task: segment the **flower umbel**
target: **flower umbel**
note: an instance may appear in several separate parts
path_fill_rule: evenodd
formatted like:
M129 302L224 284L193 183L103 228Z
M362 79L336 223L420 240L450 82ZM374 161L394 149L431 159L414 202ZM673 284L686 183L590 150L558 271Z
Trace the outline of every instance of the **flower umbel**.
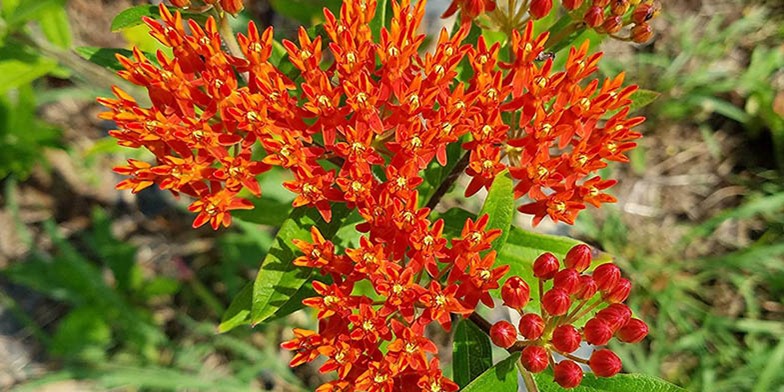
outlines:
M154 163L132 160L115 171L128 177L117 186L137 192L152 185L193 198L194 228L209 223L214 229L231 224L231 210L253 208L246 195L262 196L258 176L276 165L292 175L282 186L294 193L293 207L315 207L327 223L332 220L332 208L339 203L359 214L361 239L344 250L313 226L310 240L298 239L294 244L302 253L293 264L318 271L325 279L311 282L316 295L303 301L319 317L318 331L294 330L294 338L281 346L293 352L292 367L325 356L321 372L335 372L338 378L318 390L407 390L456 391L457 385L442 375L435 345L424 333L431 324L450 330L454 316L470 316L481 303L493 307L491 292L500 288L506 304L522 312L529 301L530 287L520 279L503 280L510 267L496 265L497 252L490 249L502 231L491 227L488 215L466 220L458 237L444 235L445 221L430 219L432 207L423 189L426 168L455 165L456 157L447 148L457 142L466 155L456 167L471 177L465 193L468 197L490 186L504 169L516 180L515 197L528 199L518 210L533 215L534 224L546 217L570 223L587 204L597 206L615 199L604 192L616 182L595 175L611 161L623 162L640 134L632 130L644 120L628 116L636 86L623 86L623 74L602 81L591 78L601 54L589 55L587 43L571 50L564 71L554 72L552 58L544 55L549 35L535 35L533 22L509 33L511 53L505 58L499 44L468 40L472 17L495 8L493 0L454 1L446 14L461 10L463 21L452 35L443 29L430 53L421 53L425 36L419 33L426 2L393 1L391 23L374 33L370 28L377 4L374 0L346 0L337 15L325 9L324 35L312 38L303 27L294 40L281 43L293 68L285 73L272 63L273 29L259 31L253 21L237 38L238 54L224 51L216 20L209 18L203 28L160 6L161 21L145 19L154 37L174 52L171 58L159 51L152 60L136 49L130 58L118 56L124 68L119 76L148 90L151 106L146 108L116 86L113 97L98 100L110 110L101 116L118 124L112 134L122 145L150 150ZM554 365L551 353L569 354L583 339L606 343L608 333L628 342L640 341L648 331L643 323L630 321L623 303L632 286L607 266L586 275L591 255L581 248L569 253L563 270L555 256L541 256L533 266L540 283L552 279L555 286L541 297L542 314L525 314L518 328L529 344L522 356L530 371L540 371L550 365L563 386L578 385L582 376L569 361ZM492 339L504 347L518 348L516 327L508 323L496 327ZM599 376L620 370L611 354L602 353L590 365ZM598 314L605 314L578 331L574 321L605 302L613 303ZM241 1L207 2L231 14L240 11ZM536 18L550 12L551 2L534 2ZM464 82L456 78L461 67L470 67L470 79Z

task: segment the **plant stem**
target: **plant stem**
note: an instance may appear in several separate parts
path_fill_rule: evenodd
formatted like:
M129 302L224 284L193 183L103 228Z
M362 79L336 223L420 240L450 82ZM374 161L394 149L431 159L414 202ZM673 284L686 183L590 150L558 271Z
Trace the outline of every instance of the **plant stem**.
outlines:
M492 325L490 322L480 315L478 313L474 312L469 316L469 320L473 322L489 336Z
M466 152L452 169L445 180L442 182L428 201L426 207L432 211L438 204L443 196L447 193L449 189L469 164L470 160L470 153Z
M537 392L539 391L535 380L532 375L528 370L523 367L521 362L517 360L516 364L523 378L526 389L529 392Z

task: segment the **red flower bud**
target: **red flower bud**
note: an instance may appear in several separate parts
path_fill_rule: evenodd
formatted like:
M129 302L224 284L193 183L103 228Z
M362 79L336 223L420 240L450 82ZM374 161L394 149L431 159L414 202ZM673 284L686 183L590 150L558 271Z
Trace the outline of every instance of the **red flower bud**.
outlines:
M579 281L579 273L572 268L568 268L560 271L555 275L554 280L554 287L563 288L567 293L571 294L575 293L577 289L577 285Z
M554 347L559 351L565 353L569 353L573 352L579 348L581 340L580 332L573 326L569 324L565 324L557 327L553 332L552 340L551 341Z
M573 388L579 385L583 377L583 372L579 365L570 360L564 360L555 365L553 372L555 381L561 386L565 388Z
M603 8L610 4L610 0L593 0L592 4L594 7L598 7Z
M532 0L530 4L529 11L531 18L535 20L540 19L548 15L551 10L553 5L552 0Z
M529 340L535 340L540 338L544 329L544 320L537 314L531 313L527 313L520 318L519 325L519 331L522 336Z
M578 281L577 288L575 294L576 298L580 300L586 300L592 298L596 294L597 290L597 285L594 279L590 276L586 275L581 275Z
M605 292L615 286L621 277L621 271L617 266L611 263L607 263L598 266L593 272L592 275L596 283L599 290Z
M503 348L510 348L517 340L517 330L510 322L502 320L493 325L490 330L490 337L492 342L496 345Z
M631 309L627 306L623 304L611 304L611 305L597 313L595 317L607 322L615 333L617 331L628 323L632 314Z
M584 0L563 0L562 3L563 7L570 11L578 8L582 5L583 1Z
M623 342L630 343L637 343L643 340L647 336L648 332L648 327L646 323L640 319L632 318L622 327L618 330L617 335L619 339Z
M601 30L605 33L610 34L614 34L618 32L622 29L623 25L623 19L619 16L612 16L607 18L603 24L602 23Z
M651 39L653 35L653 31L650 25L646 23L641 23L643 24L638 24L634 26L631 30L631 37L634 42L639 43L646 43Z
M558 316L566 314L571 305L570 294L562 288L558 287L555 287L545 293L541 299L542 307L547 313L554 316Z
M642 24L646 22L656 16L657 11L653 4L649 3L643 3L639 4L632 14L632 20L638 24Z
M518 276L513 276L505 282L501 289L501 296L505 306L519 310L523 309L529 301L530 297L530 287L523 279Z
M598 346L606 345L611 339L614 333L612 328L608 322L600 318L593 318L587 321L583 330L586 341L590 344Z
M186 7L190 5L190 0L171 0L172 5L176 7L182 8Z
M595 6L588 9L584 16L584 21L589 27L594 28L600 26L604 21L604 9Z
M619 357L611 351L607 349L604 349L593 352L589 360L589 366L595 375L601 377L611 377L618 373L622 368L622 363Z
M630 293L631 289L631 282L627 279L621 278L612 289L605 293L604 298L607 302L614 303L621 303L625 301L628 297Z
M241 11L244 8L242 0L221 0L220 2L221 6L225 12L235 15Z
M614 15L618 16L622 16L629 10L630 6L630 4L628 0L612 0L611 11Z
M521 352L521 363L525 368L533 373L538 373L546 369L548 365L548 355L546 350L540 346L528 346Z
M533 267L534 276L540 279L547 280L552 279L558 271L560 266L557 258L551 253L547 252L539 256L534 262Z
M565 256L564 263L568 268L574 268L578 272L582 272L589 268L590 264L591 264L592 254L591 248L585 244L580 244L571 248Z

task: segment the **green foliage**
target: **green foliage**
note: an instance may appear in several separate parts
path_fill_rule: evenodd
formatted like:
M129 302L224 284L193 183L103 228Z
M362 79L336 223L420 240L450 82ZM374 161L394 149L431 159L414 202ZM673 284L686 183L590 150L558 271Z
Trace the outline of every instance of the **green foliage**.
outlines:
M0 95L0 150L2 154L0 161L0 180L12 174L22 179L27 177L34 165L41 162L41 152L46 147L57 147L59 140L59 131L55 128L38 119L36 115L36 100L33 88L29 85L25 85L6 95ZM0 61L0 74L2 71L2 61Z
M312 274L312 270L294 266L292 262L296 257L298 250L291 242L295 239L312 241L310 237L310 227L317 226L325 238L330 238L336 233L348 211L342 206L333 211L332 221L327 224L315 209L297 209L292 214L281 226L274 243L260 267L253 289L251 315L251 324L257 324L271 317L288 302L297 303L297 294L305 283L309 280Z
M78 55L84 59L113 71L117 71L125 69L117 59L116 55L118 54L132 59L133 53L131 50L125 49L102 48L94 47L79 47L74 50ZM148 52L144 55L154 63L157 63L156 57Z
M685 392L684 389L664 381L658 378L650 376L638 374L619 374L610 378L602 378L596 377L589 373L585 375L579 387L568 389L564 389L554 382L550 371L534 374L538 387L541 392L563 392L567 391L582 392L621 392L634 391L657 392Z
M488 335L484 332L472 322L467 319L462 319L456 324L453 340L453 369L454 381L462 387L464 387L491 367L492 367L492 346Z
M519 352L511 355L483 373L463 388L462 391L467 392L482 392L486 391L503 392L518 392L518 374L516 364L520 356Z
M482 216L488 213L489 219L487 229L502 229L502 235L493 242L492 249L498 251L502 249L507 241L515 212L514 183L506 170L496 177L490 189L484 204L478 216Z
M273 9L278 13L286 17L299 22L306 26L315 24L315 22L323 19L323 8L329 8L334 14L338 15L341 2L340 0L271 0L270 3Z
M634 64L625 66L630 69L636 69L637 83L663 93L665 97L653 105L652 111L657 114L655 121L670 119L697 122L705 122L715 114L737 122L755 138L768 133L773 142L772 149L780 168L784 168L784 112L776 109L775 100L780 87L776 87L775 79L784 65L784 52L779 48L766 43L763 36L780 42L784 35L770 28L770 9L758 6L747 7L745 15L729 23L726 16L717 15L705 23L704 16L690 16L672 24L672 45L667 45L655 53L639 53L633 59ZM740 50L747 50L751 57L747 67L735 70L727 60ZM619 62L602 62L601 66L605 73L617 73L624 65ZM759 44L749 45L748 38L751 34L759 37Z

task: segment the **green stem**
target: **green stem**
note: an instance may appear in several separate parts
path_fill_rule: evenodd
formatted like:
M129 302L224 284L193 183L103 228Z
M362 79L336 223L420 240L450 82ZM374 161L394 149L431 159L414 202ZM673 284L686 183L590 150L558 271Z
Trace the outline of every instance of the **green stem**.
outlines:
M535 380L530 372L524 367L520 361L517 361L516 364L523 378L526 389L529 392L539 392L538 387Z
M450 172L447 177L439 186L431 197L426 205L431 211L437 206L443 196L447 193L449 189L466 168L470 161L470 153L466 152L455 165Z

